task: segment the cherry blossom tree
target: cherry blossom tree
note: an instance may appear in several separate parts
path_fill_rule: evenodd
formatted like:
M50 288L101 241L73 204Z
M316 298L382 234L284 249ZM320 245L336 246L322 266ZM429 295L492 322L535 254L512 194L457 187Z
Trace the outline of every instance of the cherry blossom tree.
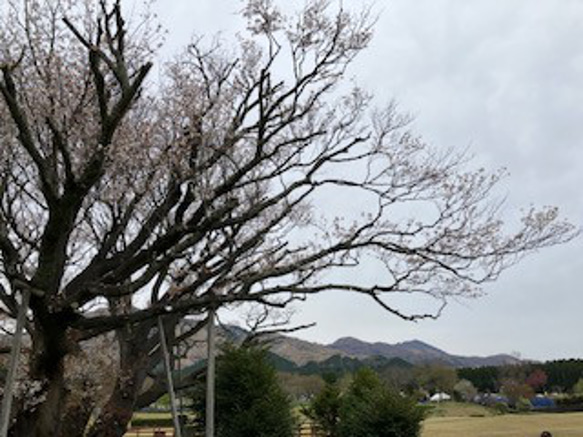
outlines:
M536 392L540 391L547 383L548 378L546 373L541 368L536 368L526 377L525 383L528 385Z
M80 377L69 365L89 340L115 331L118 348L116 381L90 435L122 435L133 410L151 388L143 386L159 355L156 317L162 317L174 342L173 328L185 314L204 314L210 308L250 301L278 309L314 293L343 291L367 295L389 312L407 321L438 316L449 297L478 296L481 284L493 279L527 253L572 239L577 230L559 218L556 208L530 209L518 224L505 225L494 192L504 173L476 169L463 153L431 147L409 129L409 120L392 105L375 110L369 94L344 79L349 65L371 40L373 21L368 11L350 13L327 1L309 0L297 14L285 15L269 0L248 0L241 12L249 23L237 46L195 39L175 60L164 65L160 83L149 78L161 34L150 14L133 23L125 21L119 0L11 0L1 9L0 46L0 301L7 316L15 319L24 291L31 294L26 330L32 342L26 377L35 390L35 405L14 411L14 435L39 436L82 435L90 412L79 414L70 388ZM398 294L421 294L437 300L436 310L406 313L391 300ZM383 279L372 283L356 273L362 265L375 263ZM347 208L336 210L330 199L344 199ZM351 198L366 206L355 213Z

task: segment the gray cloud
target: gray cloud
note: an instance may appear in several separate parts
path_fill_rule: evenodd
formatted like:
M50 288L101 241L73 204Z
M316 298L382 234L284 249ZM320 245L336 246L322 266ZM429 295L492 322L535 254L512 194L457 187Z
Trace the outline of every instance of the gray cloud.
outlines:
M516 216L511 210L532 205L556 204L578 225L583 217L583 146L583 49L583 2L572 0L551 1L511 0L393 0L379 5L384 8L377 25L376 37L369 51L360 58L351 72L363 86L374 93L381 104L395 97L402 108L418 115L414 126L428 141L441 146L469 147L477 162L492 168L507 167L511 175L503 186L508 198L508 217ZM353 335L369 340L394 342L418 338L453 352L479 354L517 350L530 358L583 357L583 344L578 321L583 303L580 280L583 269L583 239L565 246L551 249L527 259L487 288L489 296L476 301L453 303L440 320L412 325L391 317L366 299L347 295L315 297L302 307L297 322L318 321L318 327L301 335L312 340L330 341L340 336ZM235 13L242 3L226 0L202 1L172 0L158 4L161 20L170 29L167 52L187 42L192 31L200 33L236 31L241 22Z

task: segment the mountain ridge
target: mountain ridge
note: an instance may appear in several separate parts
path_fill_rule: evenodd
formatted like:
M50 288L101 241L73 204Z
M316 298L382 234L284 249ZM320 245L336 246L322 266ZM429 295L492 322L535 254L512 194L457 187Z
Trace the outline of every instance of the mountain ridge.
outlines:
M270 352L301 367L312 363L323 363L336 357L345 358L355 358L362 361L380 357L389 360L395 358L403 360L413 365L421 365L436 364L454 367L473 367L496 366L521 363L521 360L508 354L499 354L488 356L468 356L452 354L425 342L415 339L393 344L382 342L369 342L352 337L342 337L329 344L323 344L302 339L292 336L280 334L268 334L263 337L263 341ZM246 336L251 334L243 328L232 326L221 326L218 331L219 342L233 342L237 344L241 343ZM184 360L184 364L206 358L205 330L196 335L198 341L190 349Z
M329 344L321 344L282 335L277 337L270 347L271 351L299 365L304 365L311 361L320 362L337 355L362 359L377 356L389 359L398 358L415 365L438 364L456 367L472 367L495 366L521 363L519 359L508 354L499 354L487 356L468 356L451 354L425 342L416 339L392 344L384 342L368 342L352 337L342 337Z

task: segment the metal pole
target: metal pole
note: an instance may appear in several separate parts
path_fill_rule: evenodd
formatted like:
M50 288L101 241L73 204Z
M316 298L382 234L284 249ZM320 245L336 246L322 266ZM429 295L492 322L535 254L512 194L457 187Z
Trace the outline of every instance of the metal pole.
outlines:
M18 375L19 360L21 351L23 331L30 298L30 290L25 289L22 295L22 301L18 310L17 320L14 337L12 343L9 365L2 403L2 407L0 415L0 437L6 437L9 427L14 387L16 379Z
M182 361L182 351L179 343L176 343L176 354L178 357L177 368L178 366L178 374L179 384L181 387L183 382ZM182 392L178 391L178 408L181 416L183 413L183 397ZM179 323L179 333L182 334L184 333L184 323ZM184 351L186 357L186 347Z
M169 393L172 413L176 437L182 437L181 428L176 406L176 401L173 383L171 365L162 321L162 317L158 317L158 326L160 338L166 373L168 393Z
M214 437L215 419L215 331L214 327L215 313L214 307L209 309L207 332L207 382L206 405L206 437Z

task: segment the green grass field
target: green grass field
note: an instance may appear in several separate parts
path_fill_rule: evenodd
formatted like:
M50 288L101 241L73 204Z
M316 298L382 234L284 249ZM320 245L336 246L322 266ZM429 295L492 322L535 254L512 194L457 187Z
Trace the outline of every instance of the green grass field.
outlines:
M154 433L153 429L151 430L139 431L131 431L124 434L124 437L154 437ZM169 437L173 436L173 428L156 428L159 430L164 431L167 437Z
M539 437L542 430L548 430L556 437L583 437L583 413L574 413L552 414L548 413L494 415L491 410L477 405L452 402L447 402L435 405L432 409L429 418L424 421L422 437ZM170 413L136 413L135 417L164 418L170 417ZM152 435L143 433L127 433L124 437L148 437ZM170 429L166 429L167 435L171 435Z
M171 419L173 415L169 412L136 412L132 415L134 419L141 419L145 418L152 419Z
M490 409L480 405L471 403L451 402L441 402L443 403L430 404L429 417L433 418L436 417L488 417L496 414Z
M171 413L167 412L162 412L158 413L154 412L149 412L145 413L141 412L138 412L133 415L134 420L147 418L152 420L161 419L171 419ZM142 429L138 431L136 430L130 431L125 434L124 437L154 437L153 428L148 430ZM165 427L161 428L156 427L156 429L163 430L165 431L167 436L173 436L173 429Z
M430 417L424 423L422 437L539 437L543 430L549 430L554 437L583 437L583 413L574 413L552 414L539 413L535 414L507 415L484 417Z

